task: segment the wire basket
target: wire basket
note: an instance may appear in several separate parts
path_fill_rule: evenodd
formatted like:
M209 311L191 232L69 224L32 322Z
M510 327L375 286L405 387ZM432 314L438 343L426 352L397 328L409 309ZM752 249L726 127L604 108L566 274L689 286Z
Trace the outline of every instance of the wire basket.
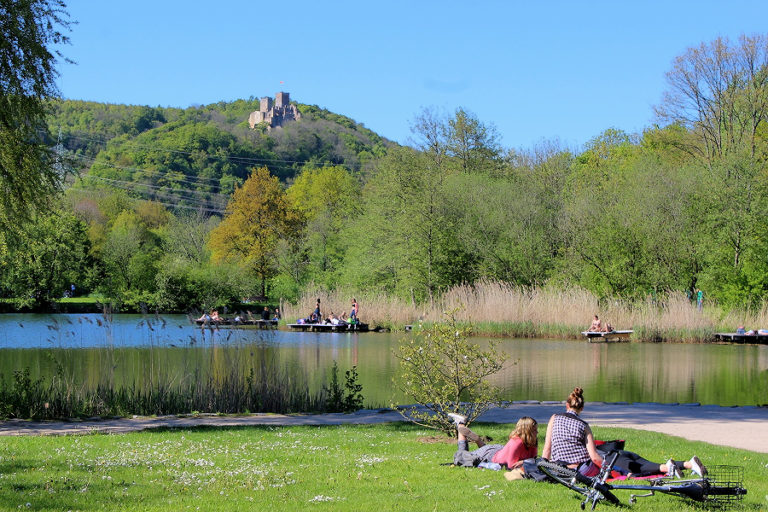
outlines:
M704 492L704 501L713 506L720 508L726 508L740 501L747 492L743 485L743 467L739 466L725 465L707 466L708 471L706 478L708 485Z

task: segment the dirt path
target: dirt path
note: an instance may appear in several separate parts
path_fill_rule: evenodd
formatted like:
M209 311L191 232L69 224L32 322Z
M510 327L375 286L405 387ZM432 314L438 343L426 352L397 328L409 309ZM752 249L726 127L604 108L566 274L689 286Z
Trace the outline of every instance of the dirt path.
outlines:
M582 417L593 425L631 428L659 432L692 440L768 453L768 407L733 407L703 406L696 404L611 404L592 402L585 407ZM403 420L399 414L390 410L365 410L352 414L289 415L263 414L236 416L201 415L192 416L136 417L132 418L76 421L39 422L20 420L0 421L0 435L57 435L97 433L123 433L158 428L186 428L204 426L224 427L258 425L328 425L381 423ZM564 411L564 404L555 402L516 402L506 407L492 409L480 417L480 421L499 423L513 423L521 416L531 416L541 423L547 423L552 413Z

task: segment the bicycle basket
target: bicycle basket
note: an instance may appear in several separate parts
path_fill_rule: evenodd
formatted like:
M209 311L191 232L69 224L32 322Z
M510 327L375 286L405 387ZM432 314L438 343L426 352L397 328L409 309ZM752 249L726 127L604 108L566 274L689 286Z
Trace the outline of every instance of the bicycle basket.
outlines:
M743 467L739 466L723 465L707 466L708 472L706 479L709 484L705 487L704 496L704 501L714 506L725 508L741 500L747 492L743 485Z

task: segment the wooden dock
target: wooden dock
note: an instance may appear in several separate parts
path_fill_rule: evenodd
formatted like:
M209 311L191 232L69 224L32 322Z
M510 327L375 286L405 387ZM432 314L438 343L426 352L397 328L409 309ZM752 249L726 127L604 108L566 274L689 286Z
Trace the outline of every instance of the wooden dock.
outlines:
M244 319L237 322L233 319L225 319L215 322L196 319L195 324L204 327L250 327L256 327L264 329L277 327L280 321L273 319L268 320L258 319Z
M625 342L630 340L631 335L634 331L630 330L615 330L610 332L584 331L581 334L588 338L586 339L591 343Z
M368 324L358 323L360 324L350 324L344 323L333 325L335 324L318 323L314 324L308 323L290 323L292 324L287 324L289 328L296 330L314 332L369 332Z
M768 344L768 334L740 334L735 332L733 333L715 333L714 336L716 340L734 343L753 344Z

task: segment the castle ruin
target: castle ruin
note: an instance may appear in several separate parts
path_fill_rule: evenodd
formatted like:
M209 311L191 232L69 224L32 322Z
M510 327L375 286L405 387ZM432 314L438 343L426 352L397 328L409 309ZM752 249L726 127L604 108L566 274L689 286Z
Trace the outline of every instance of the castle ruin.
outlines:
M252 129L259 123L266 123L269 130L270 129L278 126L282 126L285 122L299 120L302 116L295 105L290 104L289 93L285 92L276 93L274 103L271 97L262 97L260 100L260 109L249 114L249 124Z

